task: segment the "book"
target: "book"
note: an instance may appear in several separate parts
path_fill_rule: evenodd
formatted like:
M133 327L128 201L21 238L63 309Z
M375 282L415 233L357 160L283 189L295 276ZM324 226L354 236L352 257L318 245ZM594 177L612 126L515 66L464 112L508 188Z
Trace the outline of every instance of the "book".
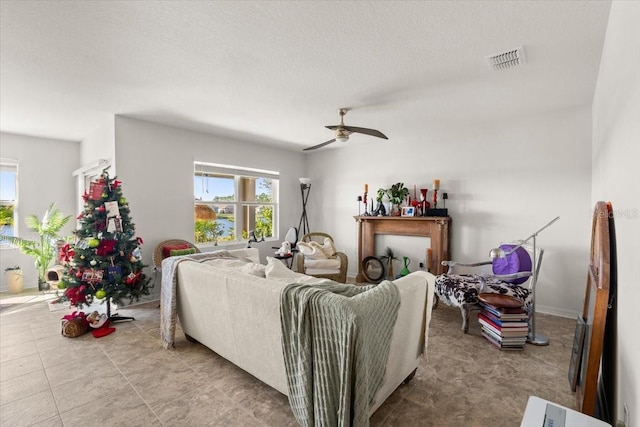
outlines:
M524 331L528 332L528 322L507 322L509 321L498 322L481 312L482 313L478 313L478 318L480 323L487 323L497 329L502 331L509 332L513 332Z
M484 338L486 339L495 346L502 350L523 350L524 348L524 343L521 345L510 346L508 345L504 345L497 341L496 341L485 333L484 331L480 331Z
M511 327L528 327L528 315L526 321L506 319L502 319L487 311L483 310L479 313L482 314L485 318L498 326Z
M499 318L504 320L511 319L515 319L522 320L528 318L528 316L525 310L521 308L513 309L498 308L488 304L480 303L481 307L488 312Z

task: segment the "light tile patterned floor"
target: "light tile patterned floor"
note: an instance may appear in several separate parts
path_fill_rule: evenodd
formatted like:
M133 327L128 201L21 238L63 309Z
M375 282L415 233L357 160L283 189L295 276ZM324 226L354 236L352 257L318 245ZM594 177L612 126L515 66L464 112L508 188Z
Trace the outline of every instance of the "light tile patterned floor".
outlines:
M135 316L135 321L115 324L116 332L99 340L89 334L73 339L60 336L60 317L69 311L50 311L46 302L38 301L12 305L4 304L0 313L0 426L82 426L93 425L116 426L293 426L297 424L288 406L287 398L199 344L190 344L178 330L177 349L171 352L162 350L159 338L159 310L157 302L119 310L121 315ZM371 418L372 426L518 426L525 408L528 396L532 394L574 408L574 397L569 388L567 374L575 320L538 314L538 331L550 337L552 343L546 347L528 346L521 352L501 352L483 339L477 322L473 322L469 334L465 335L460 331L460 311L441 305L434 312L430 330L429 359L421 364L413 381L399 388Z

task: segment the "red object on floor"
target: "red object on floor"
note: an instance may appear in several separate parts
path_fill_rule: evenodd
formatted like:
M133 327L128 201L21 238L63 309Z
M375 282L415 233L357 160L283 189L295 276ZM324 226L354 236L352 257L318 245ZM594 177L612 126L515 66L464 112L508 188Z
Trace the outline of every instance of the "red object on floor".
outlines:
M92 331L93 337L98 338L106 336L110 334L116 330L116 328L110 327L109 326L109 320L108 320L99 328L97 328Z

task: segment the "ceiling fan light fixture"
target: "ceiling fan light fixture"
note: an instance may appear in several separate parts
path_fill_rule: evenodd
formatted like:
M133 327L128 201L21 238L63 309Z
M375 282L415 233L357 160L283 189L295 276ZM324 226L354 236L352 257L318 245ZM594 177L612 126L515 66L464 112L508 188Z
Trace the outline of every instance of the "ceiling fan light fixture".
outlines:
M340 135L335 137L336 141L345 143L344 142L348 141L349 137L348 135Z

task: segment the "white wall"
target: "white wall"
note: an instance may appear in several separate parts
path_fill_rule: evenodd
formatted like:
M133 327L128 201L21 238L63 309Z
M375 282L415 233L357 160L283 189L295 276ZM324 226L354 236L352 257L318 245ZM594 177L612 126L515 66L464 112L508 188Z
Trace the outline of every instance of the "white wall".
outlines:
M599 200L611 201L614 210L617 242L618 288L618 344L617 419L623 419L623 403L629 404L631 419L629 427L640 426L640 341L638 331L640 323L640 311L637 304L640 299L640 264L638 259L640 252L640 173L638 167L640 156L640 45L640 2L614 1L611 8L593 107L593 151L592 204Z
M36 234L28 232L23 219L30 214L36 214L40 219L53 201L63 214L75 216L75 188L72 173L79 165L80 151L80 144L76 142L39 138L6 133L0 133L0 157L16 159L19 165L18 188L18 213L20 238L37 238ZM20 265L24 271L24 288L37 288L37 272L35 268L33 258L22 254L16 249L1 249L0 268L3 273L7 266ZM71 234L75 221L71 220L62 232L62 236ZM0 290L7 290L6 275L2 274L0 281Z
M86 165L100 159L110 160L112 165L112 170L115 170L115 116L112 116L91 134L86 137L82 142L81 147L81 165Z
M501 242L516 239L524 239L559 214L561 219L538 236L538 244L546 250L538 286L537 310L573 317L581 310L590 235L591 112L589 105L568 110L558 111L493 123L467 124L462 117L457 127L446 124L424 128L424 139L407 141L391 136L389 142L350 141L341 147L315 152L307 157L308 172L314 183L310 197L310 225L312 230L324 230L336 238L338 247L346 250L350 260L350 276L356 273L357 229L353 216L358 213L357 196L362 193L364 183L369 183L370 198L379 187L387 187L401 180L413 191L413 186L431 188L434 177L441 179L441 191L450 194L446 205L452 218L451 248L453 259L461 261L487 260L489 250ZM386 245L392 246L400 256L411 256L413 271L424 254L427 240L414 237L385 237L383 244L375 243L380 254Z
M136 232L144 241L143 250L144 262L151 265L151 255L156 244L166 239L177 238L193 241L193 161L202 161L280 171L280 213L279 218L281 238L289 227L298 225L301 212L300 190L298 178L304 175L304 159L301 153L170 127L130 118L117 116L115 129L117 176L123 183L123 194L130 203L132 220L136 225ZM274 252L271 246L280 246L280 238L253 245L260 249L262 259ZM157 297L160 291L159 283L153 293Z

